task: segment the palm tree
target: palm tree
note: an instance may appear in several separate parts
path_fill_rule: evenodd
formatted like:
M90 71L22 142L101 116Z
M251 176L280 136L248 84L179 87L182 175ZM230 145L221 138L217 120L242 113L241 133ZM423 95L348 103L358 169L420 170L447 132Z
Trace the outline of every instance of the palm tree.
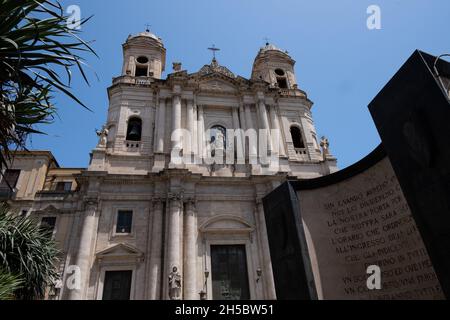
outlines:
M23 285L23 280L18 276L13 275L1 269L0 270L0 300L9 300L14 299L14 292L21 288L22 283Z
M36 125L51 122L54 117L56 110L53 100L53 93L58 92L69 97L78 104L87 108L70 90L72 69L77 68L88 85L89 83L84 71L85 64L80 54L84 52L95 53L88 43L82 40L79 36L80 30L72 28L62 6L57 0L0 0L0 154L0 170L8 165L12 149L24 149L27 136L31 133L43 133L36 130ZM79 20L80 26L91 18Z
M7 206L4 204L0 206L0 299L11 297L24 300L37 299L43 298L47 287L53 284L58 278L58 274L57 265L59 253L56 244L48 230L41 228L36 220L10 213Z

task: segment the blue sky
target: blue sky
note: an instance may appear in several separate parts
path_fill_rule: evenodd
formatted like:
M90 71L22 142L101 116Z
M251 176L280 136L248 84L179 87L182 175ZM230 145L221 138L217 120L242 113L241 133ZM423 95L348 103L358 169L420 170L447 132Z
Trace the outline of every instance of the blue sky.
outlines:
M340 168L346 167L359 160L375 148L381 142L367 107L369 103L412 53L417 48L436 55L450 52L450 0L346 0L334 1L272 0L167 0L161 1L139 0L79 0L62 0L63 6L80 5L82 16L95 15L83 29L82 38L95 41L93 45L100 58L88 57L87 61L99 76L99 80L90 72L91 86L87 86L79 79L73 81L73 90L94 112L86 111L67 98L56 95L60 116L51 124L41 128L47 132L46 136L33 135L28 145L31 149L51 150L62 167L84 167L88 165L89 153L97 143L96 129L105 123L108 104L106 88L111 85L112 78L120 74L122 62L121 45L129 35L143 31L148 22L151 26L151 31L161 37L167 50L166 71L171 72L172 61L181 61L184 68L193 73L211 61L211 54L206 48L214 44L221 49L217 59L236 74L249 78L253 61L266 36L274 44L288 51L296 61L296 74L299 85L314 103L313 114L319 137L325 135L330 139L332 153L338 158ZM368 5L377 4L381 9L382 30L369 30L366 25Z

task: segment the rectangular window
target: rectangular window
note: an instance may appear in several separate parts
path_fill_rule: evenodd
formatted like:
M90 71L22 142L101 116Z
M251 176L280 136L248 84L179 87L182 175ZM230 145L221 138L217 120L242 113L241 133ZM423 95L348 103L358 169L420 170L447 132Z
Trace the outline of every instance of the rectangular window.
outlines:
M136 69L135 76L138 77L142 77L140 76L146 77L147 75L147 71L148 71L147 67L145 67L137 66Z
M57 182L55 188L56 191L63 191L67 192L71 191L72 186L72 182Z
M277 78L277 80L279 88L286 89L288 88L287 82L285 78Z
M56 223L56 217L43 217L41 221L41 229L48 231L50 233L52 233L54 230Z
M0 178L1 182L0 183L0 188L3 189L12 189L16 187L19 177L21 170L7 169Z
M125 234L127 233L131 233L132 221L133 212L130 210L122 210L118 212L117 220L116 233L121 233Z

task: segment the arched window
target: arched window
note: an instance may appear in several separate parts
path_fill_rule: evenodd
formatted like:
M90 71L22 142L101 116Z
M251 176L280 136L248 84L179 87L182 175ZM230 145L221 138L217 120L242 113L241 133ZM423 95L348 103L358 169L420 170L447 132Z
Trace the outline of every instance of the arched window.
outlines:
M140 118L134 117L129 119L128 123L127 134L126 140L131 141L141 141L142 127L142 121Z
M305 147L301 131L298 127L294 126L292 126L290 130L294 146L294 148L299 149L304 149Z
M212 146L216 149L226 149L226 130L223 126L217 125L214 126L210 128L210 142Z
M138 65L137 67L136 65L136 69L135 76L138 77L146 77L148 74L148 67L146 66L142 66Z
M148 75L148 62L149 62L148 58L144 56L141 56L136 59L137 65L136 63L136 67L135 76L138 77L143 77L141 76L147 77Z
M281 69L276 69L275 72L278 85L278 87L283 89L287 89L288 87L285 71Z

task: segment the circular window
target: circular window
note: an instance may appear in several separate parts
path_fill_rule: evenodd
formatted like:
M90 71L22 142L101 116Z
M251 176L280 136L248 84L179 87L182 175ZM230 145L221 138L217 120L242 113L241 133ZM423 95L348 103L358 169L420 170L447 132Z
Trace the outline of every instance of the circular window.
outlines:
M284 76L285 74L285 72L281 69L276 69L275 72L278 76Z
M141 56L137 58L137 62L143 64L149 63L148 62L148 58L144 56Z

